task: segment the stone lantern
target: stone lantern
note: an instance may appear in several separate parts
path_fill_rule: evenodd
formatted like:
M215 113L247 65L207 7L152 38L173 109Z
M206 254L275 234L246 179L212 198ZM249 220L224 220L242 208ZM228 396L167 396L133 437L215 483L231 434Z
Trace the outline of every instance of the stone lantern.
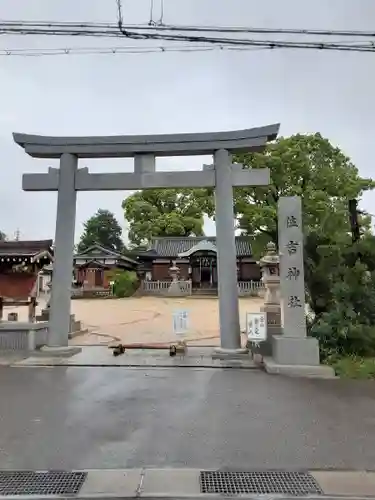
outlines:
M181 291L179 281L180 268L176 265L176 261L172 261L172 265L169 269L169 273L172 279L172 281L168 289L168 294L177 296L181 295Z
M266 293L264 299L265 305L280 305L280 285L279 264L280 260L276 250L276 246L273 242L269 242L266 247L266 254L260 259L260 264L262 275L262 281L264 284Z
M180 268L176 265L176 261L172 261L172 264L170 268L169 269L169 273L172 278L172 282L174 282L178 281L179 276L180 272Z
M272 337L275 335L279 335L282 333L281 320L280 289L279 257L276 246L273 242L269 242L266 247L266 254L261 258L260 263L262 274L262 279L265 289L264 305L260 311L266 313L267 317L267 340L260 345L260 353L264 356L272 356Z

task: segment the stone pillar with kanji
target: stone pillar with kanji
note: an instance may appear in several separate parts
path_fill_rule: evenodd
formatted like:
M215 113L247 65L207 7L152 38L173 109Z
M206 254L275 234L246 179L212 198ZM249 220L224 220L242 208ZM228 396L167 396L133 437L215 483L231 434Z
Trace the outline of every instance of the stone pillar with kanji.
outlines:
M297 196L291 197L280 197L278 204L278 232L280 263L280 286L282 335L274 335L272 345L272 355L276 364L283 365L319 366L319 346L317 338L307 337L306 322L304 264L304 250L302 210L301 198Z

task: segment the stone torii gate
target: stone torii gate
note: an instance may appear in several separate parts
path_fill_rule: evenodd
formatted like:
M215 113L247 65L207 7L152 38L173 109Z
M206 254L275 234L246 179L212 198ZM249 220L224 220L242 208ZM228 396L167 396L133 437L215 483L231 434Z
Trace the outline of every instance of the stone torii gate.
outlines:
M59 159L61 168L49 168L48 173L24 174L22 185L24 191L58 191L55 242L55 256L51 299L48 347L66 347L68 343L71 301L71 287L76 211L76 191L135 190L161 188L183 188L214 187L215 191L219 294L219 305L221 354L241 353L241 338L240 333L233 204L233 186L258 186L270 184L269 169L243 169L241 165L232 165L230 154L262 151L267 142L277 137L279 124L231 132L161 135L81 137L50 137L13 133L14 141L33 157ZM155 169L155 157L203 155L213 154L214 164L199 171L162 172ZM78 168L78 158L109 158L134 157L134 173L90 173L88 168Z

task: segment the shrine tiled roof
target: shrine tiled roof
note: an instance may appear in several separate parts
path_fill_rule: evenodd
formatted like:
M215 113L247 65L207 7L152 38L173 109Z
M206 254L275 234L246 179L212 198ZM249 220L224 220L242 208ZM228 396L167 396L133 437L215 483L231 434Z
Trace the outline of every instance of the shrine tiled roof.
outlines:
M176 257L180 254L186 252L198 244L199 242L204 241L210 242L216 245L216 237L201 236L203 237L157 237L152 239L151 248L159 257L169 257L171 258ZM251 238L244 236L238 236L235 238L237 257L252 257Z
M104 247L97 243L82 251L84 252L75 254L74 257L75 260L80 259L85 259L89 260L94 259L105 259L112 258L121 261L125 261L133 265L137 265L136 260L112 250Z
M53 256L53 251L52 247L53 243L53 240L41 240L19 241L0 241L0 256L4 257L23 256L28 257L32 257L41 253L42 252L48 252Z

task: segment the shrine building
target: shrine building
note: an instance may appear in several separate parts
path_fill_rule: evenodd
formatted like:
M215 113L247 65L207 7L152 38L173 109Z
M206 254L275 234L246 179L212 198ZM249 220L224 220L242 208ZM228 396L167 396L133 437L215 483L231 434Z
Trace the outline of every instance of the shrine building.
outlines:
M75 281L81 286L85 288L109 288L112 277L114 271L136 271L138 266L138 262L128 257L97 244L95 244L82 252L74 255L73 261L74 275Z
M36 241L0 241L0 297L6 300L13 300L26 299L37 295L38 281L39 272L46 266L50 265L53 260L53 255L52 240L40 240Z
M179 276L180 280L191 280L193 289L202 288L217 288L218 283L216 237L159 237L153 238L149 250L138 253L139 271L143 279L153 281L167 281L171 280L169 269L174 261L180 271ZM237 263L237 279L242 282L259 281L261 277L260 267L252 255L250 238L238 235L235 239Z

